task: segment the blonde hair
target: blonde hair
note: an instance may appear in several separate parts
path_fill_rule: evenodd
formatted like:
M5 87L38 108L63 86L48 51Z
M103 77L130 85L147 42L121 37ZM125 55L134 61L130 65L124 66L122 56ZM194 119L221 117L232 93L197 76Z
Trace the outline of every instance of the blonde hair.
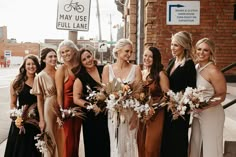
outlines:
M75 50L76 54L75 52L76 56L79 51L79 48L77 47L73 41L69 40L65 40L61 42L58 47L57 51L58 61L63 62L63 60L61 58L61 52L60 51L61 47L65 46L70 48L74 50Z
M184 48L184 55L186 59L188 58L192 58L193 49L192 42L192 37L190 33L186 31L180 31L173 35L172 36L171 40L174 40L180 45Z
M131 45L132 47L132 42L128 39L123 38L119 40L118 40L114 48L113 49L113 56L116 60L117 59L118 53L117 52L123 48L123 47L127 45Z
M198 46L203 43L205 43L209 46L210 50L210 55L211 53L210 57L210 61L211 61L215 64L216 61L215 56L215 44L211 39L207 38L203 38L199 40L198 40L195 46L196 52L198 47Z

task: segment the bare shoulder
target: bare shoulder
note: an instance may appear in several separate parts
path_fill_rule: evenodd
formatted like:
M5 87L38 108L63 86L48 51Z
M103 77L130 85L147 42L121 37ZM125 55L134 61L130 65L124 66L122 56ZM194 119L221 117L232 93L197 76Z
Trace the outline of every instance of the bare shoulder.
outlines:
M64 64L63 65L59 65L57 68L57 70L58 72L63 71L65 71L66 68Z
M213 64L209 66L208 70L209 76L211 80L220 79L224 79L224 75L223 74L216 65Z

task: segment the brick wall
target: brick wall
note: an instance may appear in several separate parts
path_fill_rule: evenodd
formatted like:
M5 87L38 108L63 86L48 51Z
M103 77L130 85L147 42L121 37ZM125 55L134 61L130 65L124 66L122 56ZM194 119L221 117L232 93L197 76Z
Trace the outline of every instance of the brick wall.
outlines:
M236 3L236 1L230 0L200 0L200 25L166 25L166 0L145 0L145 21L144 25L145 33L145 45L150 45L157 46L161 51L163 57L163 61L164 65L167 65L169 59L172 57L170 49L171 35L179 31L185 30L190 32L192 35L194 45L196 41L204 37L210 38L215 42L216 46L216 58L217 64L219 68L225 67L231 63L236 61L236 20L234 20L234 6ZM236 73L235 68L227 73Z
M37 55L39 54L40 46L38 43L0 43L0 56L4 56L4 51L7 50L11 50L12 56L24 56L27 54L25 53L28 49L29 54L33 54Z

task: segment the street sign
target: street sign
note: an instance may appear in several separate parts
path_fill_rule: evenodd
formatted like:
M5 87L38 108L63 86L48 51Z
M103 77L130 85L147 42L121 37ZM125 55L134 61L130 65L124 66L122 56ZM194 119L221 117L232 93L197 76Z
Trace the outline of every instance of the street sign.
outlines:
M167 1L167 12L166 21L167 25L199 25L200 23L200 1Z
M4 50L4 57L7 58L11 57L11 50Z
M58 0L57 20L56 24L56 28L59 29L65 30L84 31L88 31L89 29L89 21L91 0Z
M107 44L104 42L100 42L98 45L98 52L107 52Z

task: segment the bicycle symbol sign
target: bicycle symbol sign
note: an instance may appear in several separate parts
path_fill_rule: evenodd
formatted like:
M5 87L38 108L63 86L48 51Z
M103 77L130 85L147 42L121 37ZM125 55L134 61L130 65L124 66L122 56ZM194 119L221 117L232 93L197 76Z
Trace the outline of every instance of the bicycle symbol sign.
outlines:
M73 3L73 0L70 0L72 1L68 4L66 4L64 5L64 9L66 12L70 12L73 8L73 10L79 12L77 13L82 13L84 10L84 6L80 4L78 3L80 2L77 2Z
M90 10L91 0L58 0L57 20L56 24L56 28L59 29L65 30L82 31L88 31L89 29L89 22Z

